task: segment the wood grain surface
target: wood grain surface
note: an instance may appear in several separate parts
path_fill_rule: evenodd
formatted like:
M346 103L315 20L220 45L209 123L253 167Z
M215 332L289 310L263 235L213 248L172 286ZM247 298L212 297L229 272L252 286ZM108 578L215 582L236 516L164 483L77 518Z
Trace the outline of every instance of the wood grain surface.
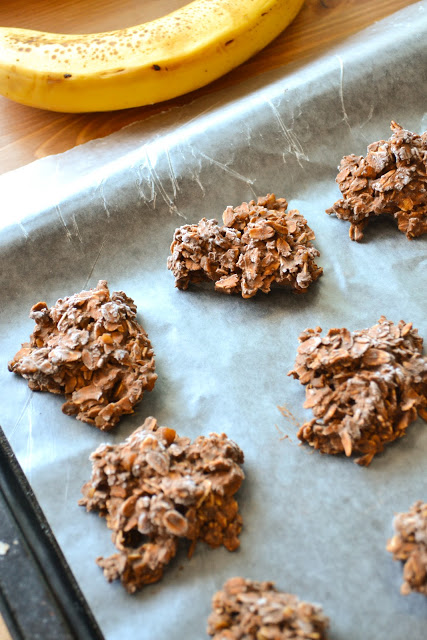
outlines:
M396 11L416 2L416 0L306 0L302 10L293 23L280 36L261 52L242 65L206 87L172 100L155 105L111 112L84 114L71 114L55 113L20 105L0 96L0 174L42 157L62 152L90 140L105 136L133 122L143 120L157 113L187 104L202 95L236 85L244 80L293 61L318 55L358 31ZM0 0L0 25L67 33L88 33L131 26L161 16L187 3L183 0Z

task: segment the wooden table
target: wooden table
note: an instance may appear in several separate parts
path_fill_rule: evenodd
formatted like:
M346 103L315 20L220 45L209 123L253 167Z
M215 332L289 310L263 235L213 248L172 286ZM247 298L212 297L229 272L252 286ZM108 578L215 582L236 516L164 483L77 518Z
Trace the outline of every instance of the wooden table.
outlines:
M378 20L406 6L413 4L417 0L306 0L302 10L291 26L259 54L225 76L205 87L184 96L155 105L112 112L85 114L65 114L49 112L17 104L0 95L0 174L19 167L41 157L62 152L95 138L103 137L133 122L143 120L159 112L187 104L202 95L220 90L266 71L296 60L319 54L332 45ZM186 4L185 0L88 0L2 0L0 8L0 25L69 33L95 32L130 26L157 17Z

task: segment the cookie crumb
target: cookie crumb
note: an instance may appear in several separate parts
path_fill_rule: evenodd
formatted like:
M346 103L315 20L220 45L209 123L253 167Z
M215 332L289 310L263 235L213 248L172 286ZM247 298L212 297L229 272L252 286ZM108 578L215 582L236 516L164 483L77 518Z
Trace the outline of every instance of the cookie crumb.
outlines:
M1 541L0 542L0 556L3 556L7 554L10 548L10 546L8 543Z

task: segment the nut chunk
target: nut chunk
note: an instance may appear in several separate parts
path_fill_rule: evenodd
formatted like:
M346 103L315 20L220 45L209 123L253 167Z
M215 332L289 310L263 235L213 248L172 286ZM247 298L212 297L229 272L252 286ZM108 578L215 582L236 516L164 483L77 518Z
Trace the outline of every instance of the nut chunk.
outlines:
M213 598L212 603L213 613L209 616L207 632L216 640L326 640L329 626L329 620L324 614L321 607L299 600L295 595L277 591L272 582L258 582L236 577L228 580L224 585L223 590L216 593Z
M219 226L217 220L203 218L198 224L186 225L176 229L171 247L171 255L168 259L168 267L175 276L175 286L184 290L191 284L209 280L215 281L215 290L228 294L240 292L243 298L252 298L259 290L268 293L272 284L287 286L299 293L305 292L311 283L320 277L322 270L313 261L319 254L310 241L316 236L298 210L287 211L287 201L283 198L276 199L273 194L240 205L235 208L228 206L223 215L224 226Z
M374 455L382 451L385 444L403 436L409 424L417 418L417 414L427 420L427 358L422 356L422 340L411 324L401 321L396 325L381 316L378 324L370 328L350 333L347 329L330 329L326 336L322 337L320 328L306 330L299 337L300 344L294 368L289 374L298 379L306 388L305 408L312 408L315 418L299 428L298 438L326 454L337 454L343 452L349 457L353 452L364 454L355 461L361 465L369 465Z
M136 320L136 305L121 291L110 294L106 281L100 281L96 288L59 300L49 309L44 301L32 306L30 316L37 323L29 343L25 343L9 364L9 370L21 375L29 381L29 387L35 391L43 390L65 395L67 401L62 408L63 412L85 422L93 424L101 430L109 430L117 423L122 415L133 413L134 406L141 400L144 391L153 389L156 379L153 350L146 334Z
M350 221L349 237L353 240L360 241L363 236L363 230L370 219L383 214L397 218L398 229L411 239L427 232L427 131L420 136L402 128L397 122L391 121L392 135L388 141L380 140L369 145L366 157L351 155L345 156L341 161L336 181L344 197L336 202L326 213L335 214L338 218Z
M214 548L223 545L231 552L238 548L242 521L234 495L241 485L244 475L240 466L243 462L243 452L224 434L211 434L207 437L200 436L192 442L189 438L177 436L174 430L167 427L158 427L156 420L150 417L122 443L115 445L101 445L92 455L92 479L81 489L84 496L79 503L89 511L95 510L105 517L109 528L113 530L112 539L119 552L108 558L98 558L97 563L103 570L108 582L119 578L130 594L146 584L158 581L162 576L164 568L175 555L180 537L190 540L189 556L191 556L199 539Z
M418 500L407 513L398 513L394 520L394 526L396 533L387 545L387 550L392 553L394 560L400 560L404 562L403 575L404 581L401 587L401 593L406 596L411 592L418 592L427 596L427 503Z

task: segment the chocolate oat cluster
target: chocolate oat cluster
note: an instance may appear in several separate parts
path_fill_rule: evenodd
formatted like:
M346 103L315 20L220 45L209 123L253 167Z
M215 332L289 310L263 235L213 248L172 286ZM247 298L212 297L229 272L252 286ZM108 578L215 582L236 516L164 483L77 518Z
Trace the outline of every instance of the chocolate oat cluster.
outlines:
M202 219L198 224L186 225L176 229L171 247L171 255L168 259L168 267L175 276L175 286L184 290L191 284L210 280L214 281L216 290L225 293L240 293L245 298L252 298L258 291L269 292L273 284L289 287L298 293L305 292L311 283L317 280L323 272L314 262L319 253L310 242L316 237L302 215L296 210L287 211L287 201L283 198L276 199L272 194L234 208L230 206L224 211L222 227L216 220Z
M215 594L212 601L213 611L208 620L208 634L217 640L326 640L329 620L324 614L320 606L315 605L299 600L295 595L277 591L272 582L257 582L237 577L229 579L224 585L223 589Z
M162 576L165 567L175 555L180 537L190 541L189 553L190 557L198 541L202 541L214 548L223 545L231 552L238 548L242 521L234 495L240 487L244 474L240 466L243 462L243 454L239 447L224 434L211 434L207 437L200 436L193 441L186 437L179 437L173 429L158 426L157 421L151 416L122 443L115 445L101 445L92 455L92 478L82 488L84 498L78 503L90 511L97 511L105 518L118 552L108 558L98 558L97 562L108 581L120 579L128 592L133 593L144 585L158 581Z
M404 435L407 427L419 415L427 420L427 358L422 355L422 339L412 324L401 321L396 325L382 316L378 324L370 328L353 332L344 329L330 329L326 336L321 336L321 328L308 329L299 336L300 343L294 369L288 373L306 386L306 399L304 407L312 409L315 417L300 428L298 434L300 440L327 454L337 454L343 452L348 456L354 453L363 454L355 461L362 465L368 465L376 454L382 451L385 445Z
M9 364L9 370L27 378L30 389L65 394L67 401L62 408L63 412L85 422L93 424L101 430L109 430L117 423L122 415L133 413L134 407L141 399L144 392L153 389L156 379L153 349L144 330L137 322L135 303L121 291L110 294L106 281L100 281L96 288L59 300L49 309L44 301L32 306L30 315L35 321L36 325L29 343L25 343Z
M406 595L412 592L418 592L427 596L427 503L418 500L407 513L398 513L394 520L394 526L396 533L387 544L387 550L393 554L393 559L404 562L403 575L404 582L401 587L401 594Z
M410 240L427 232L427 132L421 136L404 129L393 120L391 124L392 134L388 141L380 140L369 145L366 157L351 155L345 156L341 162L336 180L343 195L326 213L336 214L338 218L350 221L349 235L352 240L362 240L364 228L372 218L382 215L389 215L397 219L398 227Z

